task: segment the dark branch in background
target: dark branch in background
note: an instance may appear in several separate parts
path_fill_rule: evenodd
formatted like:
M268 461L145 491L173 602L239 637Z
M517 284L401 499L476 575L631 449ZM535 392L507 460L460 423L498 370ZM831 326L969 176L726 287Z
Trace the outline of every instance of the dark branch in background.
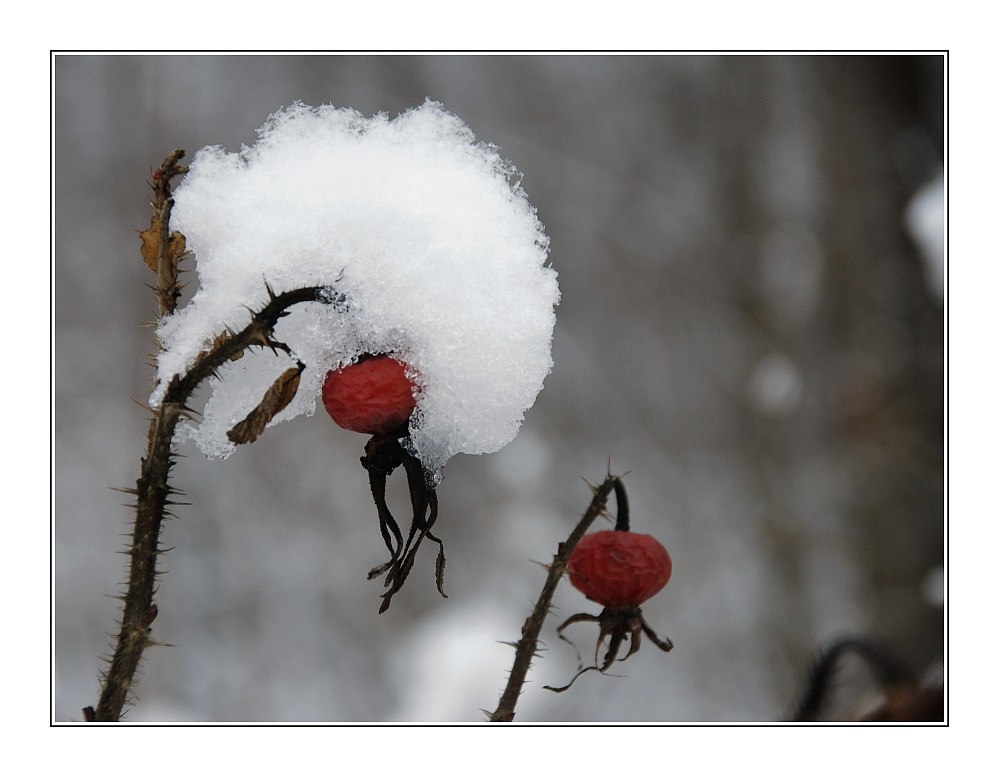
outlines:
M516 654L507 684L496 709L488 719L493 722L512 722L515 716L515 707L520 696L528 672L536 655L542 626L549 611L556 587L564 572L573 550L597 517L606 513L606 503L611 492L619 487L620 477L608 474L600 487L590 486L593 496L589 506L579 522L566 541L561 543L548 569L548 574L540 596L533 611L523 625L521 639L513 644Z
M865 712L858 720L870 722L927 722L944 720L944 695L942 685L919 686L913 671L885 646L874 640L863 636L849 636L837 640L821 656L811 671L805 690L791 719L796 722L817 721L827 704L837 669L846 657L852 654L863 660L872 673L883 698L877 706Z
M909 670L894 656L881 646L868 639L860 637L847 637L839 640L824 652L813 668L805 691L793 719L797 721L815 720L822 708L829 691L837 667L845 656L852 653L862 658L871 667L880 685L889 685L904 682L914 682L914 678Z
M247 348L264 346L290 353L290 347L273 339L273 328L294 304L311 301L330 302L329 290L323 287L311 287L276 294L268 287L269 301L241 331L221 333L185 374L172 376L160 407L152 411L146 455L141 460L140 476L134 489L122 489L135 496L136 516L129 549L130 565L120 630L108 671L103 675L101 696L96 708L86 707L83 712L87 721L110 722L119 720L145 647L155 642L150 637L151 625L159 610L153 602L157 578L156 559L164 550L160 545L160 529L178 492L168 484L173 462L172 442L178 421L190 412L187 406L196 388L230 359L238 358ZM179 149L171 153L153 175L156 197L152 227L143 234L143 258L157 275L156 292L160 317L174 311L179 293L177 262L183 257L184 238L178 231L170 235L168 219L172 203L169 180L187 170L176 163L185 153ZM302 363L284 374L265 396L260 406L232 431L240 438L233 442L251 442L259 432L262 417L268 420L292 399Z

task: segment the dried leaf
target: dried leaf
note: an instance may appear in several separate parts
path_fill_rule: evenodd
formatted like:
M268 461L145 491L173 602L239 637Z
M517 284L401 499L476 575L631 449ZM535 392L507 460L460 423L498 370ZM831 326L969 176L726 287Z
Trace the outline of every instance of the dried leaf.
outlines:
M168 252L171 263L175 266L186 252L186 238L182 232L175 230L170 234L168 246Z
M158 215L154 213L150 226L147 230L140 232L140 237L142 241L141 253L144 261L153 272L157 272L159 257L160 235L160 221Z
M252 443L259 437L268 423L291 402L297 392L304 364L286 370L268 390L258 406L227 433L229 440L236 444Z
M161 224L159 214L154 211L149 228L139 233L142 241L141 252L143 260L154 273L158 271L160 252L160 238ZM167 247L168 257L173 267L177 264L186 252L186 237L179 231L175 230L170 234Z

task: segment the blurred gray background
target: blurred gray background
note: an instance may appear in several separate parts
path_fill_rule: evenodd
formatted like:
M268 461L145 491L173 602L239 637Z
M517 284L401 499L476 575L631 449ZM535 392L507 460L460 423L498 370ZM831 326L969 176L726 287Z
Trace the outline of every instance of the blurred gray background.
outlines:
M114 488L134 485L145 441L149 390L153 277L139 256L139 231L149 224L147 179L170 149L251 144L267 115L296 99L394 115L430 97L441 102L516 165L548 234L563 296L554 338L554 369L517 439L499 454L455 457L445 472L437 531L447 546L446 601L434 590L432 545L387 613L377 616L381 587L365 576L385 555L360 458L365 438L336 428L324 413L280 425L226 461L207 461L188 443L173 478L192 504L166 524L155 638L171 644L148 651L130 721L480 721L495 706L513 658L501 641L515 640L544 579L541 568L590 501L583 479L627 471L634 531L655 534L672 552L675 577L643 610L650 625L677 645L668 656L649 644L608 677L587 673L563 696L542 689L569 682L577 654L553 633L562 618L599 609L563 582L543 637L547 645L517 710L521 721L761 721L785 719L817 650L844 633L882 638L920 673L938 668L944 656L943 319L939 265L924 262L906 222L909 202L942 169L944 58L932 56L64 56L55 59L56 185L55 718L74 721L98 696L98 675L115 631L131 514ZM566 633L592 658L597 626L580 623ZM854 666L842 681L862 686L863 672ZM392 491L404 515L404 491Z

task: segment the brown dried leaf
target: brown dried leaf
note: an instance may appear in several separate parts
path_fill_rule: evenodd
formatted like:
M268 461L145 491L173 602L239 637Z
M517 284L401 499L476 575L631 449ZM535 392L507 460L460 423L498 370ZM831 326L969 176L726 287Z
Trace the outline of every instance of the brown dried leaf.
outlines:
M186 252L186 238L182 232L175 230L170 234L168 246L169 257L172 264L175 266Z
M291 402L298 390L301 373L305 366L301 365L286 370L267 391L261 403L227 433L229 440L235 444L252 443L259 437L268 423Z
M154 212L149 228L139 233L142 241L141 252L143 260L154 273L158 271L160 251L160 238L161 224L159 214ZM186 252L186 237L179 231L175 230L170 234L167 249L170 263L175 267Z
M154 213L150 226L147 230L140 232L140 236L142 241L141 253L144 261L150 268L153 272L157 272L159 257L160 235L160 222L157 214Z

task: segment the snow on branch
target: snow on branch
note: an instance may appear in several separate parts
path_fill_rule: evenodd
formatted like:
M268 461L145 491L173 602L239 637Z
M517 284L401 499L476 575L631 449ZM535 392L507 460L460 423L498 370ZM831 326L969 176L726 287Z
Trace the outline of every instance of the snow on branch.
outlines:
M288 359L263 356L229 362L220 369L200 424L185 423L180 431L211 457L227 457L235 448L227 432L250 413L265 393L296 362L305 363L297 393L272 422L313 414L326 372L370 354L395 353L411 368L419 389L417 407L410 424L412 448L430 473L437 474L454 453L489 453L512 441L552 366L551 343L559 294L555 271L547 263L548 239L520 184L520 175L492 145L477 142L469 127L439 104L429 101L391 120L385 113L368 118L352 110L294 104L270 117L258 133L257 143L234 154L212 146L198 152L176 193L172 220L196 258L200 287L189 305L161 320L157 386L149 402L155 407L162 401L171 377L188 369L223 325L237 331L266 300L260 296L266 284L277 290L319 286L337 289L336 305L304 304L278 323L274 335L289 346Z

